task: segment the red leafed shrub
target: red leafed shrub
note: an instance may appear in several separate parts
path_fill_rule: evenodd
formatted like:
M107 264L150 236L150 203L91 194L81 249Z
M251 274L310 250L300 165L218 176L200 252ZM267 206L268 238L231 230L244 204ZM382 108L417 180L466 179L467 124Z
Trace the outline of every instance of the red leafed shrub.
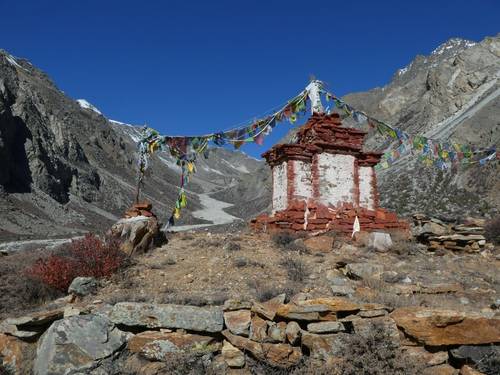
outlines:
M119 248L120 242L113 239L106 239L103 241L91 234L87 234L83 239L72 241L69 250L70 257L76 260L79 269L78 276L92 276L97 278L109 276L115 272L121 267L125 260L125 254Z
M73 279L79 276L90 276L98 278L109 276L123 266L126 259L125 255L119 248L120 243L118 241L111 239L102 240L92 234L88 234L83 239L75 240L65 250L63 255L51 255L46 258L39 259L30 267L26 271L27 275L33 278L38 279L45 284L62 291L66 291Z
M69 258L55 255L51 255L46 258L40 258L30 267L26 271L28 276L39 280L44 284L61 291L66 291L72 281L77 275L77 265L75 261Z

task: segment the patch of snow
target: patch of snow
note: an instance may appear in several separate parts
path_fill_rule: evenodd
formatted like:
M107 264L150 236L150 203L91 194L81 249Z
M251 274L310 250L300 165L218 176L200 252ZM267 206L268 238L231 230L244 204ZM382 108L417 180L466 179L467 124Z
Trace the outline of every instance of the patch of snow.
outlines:
M110 119L109 121L116 124L130 127L134 127L134 125L129 124L114 120L112 120Z
M138 127L133 125L114 120L108 120L112 123L120 126L127 127L122 130L123 131L136 143L140 141L142 135L140 129L139 131Z
M239 165L241 166L233 167L236 169L244 173L250 173L250 171L243 165Z
M472 41L460 39L461 38L453 38L440 45L435 49L431 52L431 55L435 55L434 56L443 54L445 51L456 48L460 47L466 49L476 45L476 43Z
M7 60L10 64L20 68L22 68L17 62L13 56L9 55L7 55L6 58Z
M23 69L23 70L28 71L28 70L21 66L12 55L6 55L6 60L12 65L18 68Z
M404 74L408 71L408 67L404 67L406 68L399 69L397 72L398 76L400 76Z
M224 163L233 169L237 170L244 173L250 173L250 172L246 167L242 165L238 166L235 166L228 162L227 160L223 159L222 160L223 164Z
M86 100L84 99L78 99L77 102L80 106L82 108L91 110L101 115L103 114L94 106Z
M202 169L208 172L210 172L215 173L220 175L224 175L223 173L219 171L209 167L205 165L201 166Z

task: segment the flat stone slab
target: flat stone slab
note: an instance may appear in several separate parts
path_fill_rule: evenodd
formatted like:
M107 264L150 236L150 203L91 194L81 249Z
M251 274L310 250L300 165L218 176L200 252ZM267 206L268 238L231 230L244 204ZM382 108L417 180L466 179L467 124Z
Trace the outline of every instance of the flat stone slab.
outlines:
M316 333L335 333L345 331L345 328L342 322L334 321L325 321L327 322L310 323L307 325L307 329L309 332Z
M111 321L117 324L133 327L162 328L172 328L183 329L201 332L222 332L224 321L222 309L214 307L201 307L181 305L165 304L154 304L130 302L122 302L115 305L110 314Z
M105 317L97 315L86 315L84 316L74 316L55 322L42 336L38 343L37 353L33 368L35 375L51 375L82 374L93 368L98 367L100 360L108 357L125 345L128 334L119 330Z
M401 329L408 335L415 338L419 342L423 343L430 346L455 345L472 345L500 343L500 319L496 318L488 318L479 314L467 313L451 310L414 307L398 308L390 314L391 318L396 322L397 326Z

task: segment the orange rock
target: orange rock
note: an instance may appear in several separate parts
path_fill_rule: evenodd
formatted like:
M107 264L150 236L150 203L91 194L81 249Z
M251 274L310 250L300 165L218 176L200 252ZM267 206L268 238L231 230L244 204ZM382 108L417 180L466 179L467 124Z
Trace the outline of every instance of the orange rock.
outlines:
M256 302L252 307L251 311L256 313L270 320L273 320L279 307L284 303L286 296L285 294L281 294L268 301L261 303Z
M252 317L250 327L250 332L249 336L251 340L259 342L264 342L267 337L267 322L263 319L257 315L256 315Z
M262 344L240 336L233 335L227 330L221 332L229 342L237 348L251 352L256 358L267 362L274 366L277 366L286 368L298 364L302 357L302 353L300 348L291 346L287 344Z
M31 369L25 368L28 364L27 357L29 357L29 347L32 346L34 351L35 345L31 345L24 342L12 336L0 333L0 365L3 359L3 365L12 369L13 369L15 374L29 373Z
M144 354L153 351L152 345L161 342L167 342L181 350L189 350L201 345L205 347L213 342L213 338L212 337L176 332L146 331L133 336L128 343L128 350L134 353L140 353Z
M248 336L251 319L251 314L250 310L237 310L233 311L228 311L224 312L224 319L226 327L234 334L239 335L243 335Z
M141 202L133 205L133 208L140 210L146 210L151 211L152 207L152 204L149 202Z
M479 314L468 314L451 310L423 308L419 307L408 307L394 310L390 315L396 322L397 326L405 332L405 334L414 338L418 341L426 345L433 346L450 345L485 344L500 342L500 319L496 318L487 318Z
M459 374L462 375L483 375L485 374L481 372L477 370L476 370L469 366L468 365L464 365L460 370Z
M425 375L456 375L458 374L458 370L451 366L446 364L441 365L429 367L423 370L422 374Z

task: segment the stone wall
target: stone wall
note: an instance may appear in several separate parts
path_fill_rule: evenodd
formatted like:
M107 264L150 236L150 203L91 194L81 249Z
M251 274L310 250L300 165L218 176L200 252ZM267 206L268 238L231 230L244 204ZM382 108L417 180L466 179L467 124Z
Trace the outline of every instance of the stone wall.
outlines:
M114 375L131 372L128 366L140 364L135 373L154 373L151 364L159 365L188 359L190 354L203 358L204 368L218 374L232 374L232 368L248 368L250 358L283 369L292 369L301 363L315 363L322 367L334 360L337 367L354 358L346 358L346 353L356 352L349 345L381 335L383 342L376 341L385 351L392 350L387 359L405 357L414 359L424 374L458 374L458 369L467 361L470 366L483 355L499 354L500 332L499 318L488 314L459 312L451 310L420 307L406 307L393 310L383 305L372 303L361 303L347 298L335 297L308 299L302 294L294 295L288 303L284 293L266 302L227 300L223 306L198 306L125 302L109 305L97 301L89 305L61 302L54 310L34 313L23 317L7 319L0 323L0 360L16 374L33 373L37 375L61 375L69 373L104 374ZM387 363L379 358L372 366L381 366ZM368 349L375 352L382 349L375 345ZM482 374L472 372L460 374Z

